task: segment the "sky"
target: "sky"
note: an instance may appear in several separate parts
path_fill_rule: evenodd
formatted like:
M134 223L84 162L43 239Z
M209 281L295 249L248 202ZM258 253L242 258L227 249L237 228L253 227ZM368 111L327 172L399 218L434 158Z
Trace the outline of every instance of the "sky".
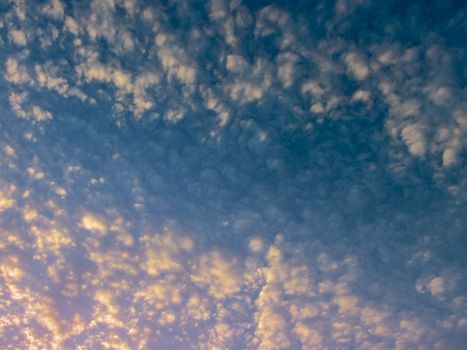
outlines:
M185 1L100 0L80 1L0 0L0 345L1 349L228 350L330 349L463 350L467 341L467 102L467 5L461 1L340 0L336 1L199 0Z

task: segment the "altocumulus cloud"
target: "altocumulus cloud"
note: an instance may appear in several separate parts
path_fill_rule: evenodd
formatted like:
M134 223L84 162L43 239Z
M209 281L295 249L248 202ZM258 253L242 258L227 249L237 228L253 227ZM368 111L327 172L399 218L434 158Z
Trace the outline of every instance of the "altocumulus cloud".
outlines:
M113 0L103 1L5 1L0 4L0 282L0 346L5 349L353 349L462 349L467 342L466 177L467 114L465 36L467 6L454 2L301 1L159 1Z

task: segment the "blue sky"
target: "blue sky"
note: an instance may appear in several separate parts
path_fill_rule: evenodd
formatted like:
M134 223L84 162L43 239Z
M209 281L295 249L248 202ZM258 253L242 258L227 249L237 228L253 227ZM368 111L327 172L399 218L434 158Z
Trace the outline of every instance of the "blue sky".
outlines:
M465 213L467 208L466 147L467 143L466 44L467 6L455 1L222 1L138 1L134 0L50 1L3 0L0 5L0 346L4 349L248 349L269 350L294 349L463 349L467 341L467 246Z

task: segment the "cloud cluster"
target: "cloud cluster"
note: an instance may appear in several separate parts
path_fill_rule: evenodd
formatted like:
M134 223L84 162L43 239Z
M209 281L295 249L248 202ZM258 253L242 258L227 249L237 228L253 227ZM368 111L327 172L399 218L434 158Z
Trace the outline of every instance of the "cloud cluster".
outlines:
M467 121L463 37L466 7L428 2L412 6L372 1L300 2L292 4L213 0L201 5L186 1L167 3L123 0L92 1L86 4L49 0L39 4L27 0L0 4L0 95L3 107L0 124L0 345L7 349L274 349L455 349L466 343L467 321L465 238Z
M1 319L2 346L9 348L16 346L64 348L111 348L126 349L158 347L165 348L180 347L206 349L230 348L267 349L315 348L322 349L359 347L363 349L384 348L404 349L416 346L429 346L442 335L442 331L434 331L435 327L464 329L467 325L465 316L467 305L460 294L455 293L456 287L451 273L417 281L416 290L453 303L457 310L446 319L430 320L380 300L371 300L366 292L359 290L361 271L357 257L348 255L338 260L333 258L316 243L305 248L278 235L270 243L257 236L248 237L243 248L234 250L204 244L193 236L176 232L172 223L162 227L160 233L149 232L137 234L123 217L97 217L87 212L81 213L81 220L63 227L36 211L35 215L24 219L25 225L21 231L2 231L1 292L5 312ZM454 292L453 298L445 299L448 292Z

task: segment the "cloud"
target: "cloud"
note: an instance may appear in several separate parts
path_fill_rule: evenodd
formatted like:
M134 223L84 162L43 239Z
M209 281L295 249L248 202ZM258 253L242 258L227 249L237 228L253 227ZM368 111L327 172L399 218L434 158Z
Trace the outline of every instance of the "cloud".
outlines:
M256 253L261 252L264 248L264 243L261 238L257 237L254 238L249 241L249 248L252 252Z
M235 346L239 344L257 349L327 346L335 341L350 345L355 330L364 326L369 335L361 334L356 339L362 344L371 342L372 336L380 337L385 345L395 340L400 348L421 342L429 327L415 318L408 318L385 305L377 307L351 291L350 285L358 285L359 281L353 277L356 261L349 257L338 263L317 250L312 256L317 260L315 264L306 265L305 250L293 242L286 242L283 236L277 236L273 244L264 249L265 244L258 237L250 240L250 245L262 247L251 251L247 258L232 250L206 249L198 242L167 228L165 233L140 236L142 245L126 245L116 239L106 248L100 235L83 244L89 261L94 263L97 269L85 262L73 267L65 275L61 270L71 268L62 265L54 274L49 266L49 283L62 283L76 273L85 281L83 287L72 287L74 282L65 288L63 295L72 300L79 296L87 300L86 307L92 309L92 320L78 309L73 318L74 327L63 316L58 306L45 294L35 297L17 284L32 279L31 268L25 258L12 256L4 260L1 270L11 292L11 300L22 301L29 297L31 306L35 311L30 316L44 326L51 335L49 344L61 344L65 341L78 341L77 336L93 341L98 341L92 331L98 327L107 327L105 333L99 332L100 336L112 338L111 334L125 328L131 318L137 317L138 322L154 321L161 327L169 327L177 323L177 334L191 344L195 345L197 334L206 334L209 346ZM48 261L63 261L65 249L83 249L75 244L80 237L57 227L47 231L31 226L35 244L31 247L36 257L51 251ZM135 327L125 342L127 347L143 344L162 344L164 332L155 334L153 338L146 338L144 328ZM437 297L445 292L445 283L442 277L432 277L426 284L428 291ZM102 230L103 220L86 213L81 224L87 230L95 231ZM154 264L144 258L144 250L154 252ZM123 224L117 219L110 230L115 231ZM242 273L241 266L251 270L254 274ZM185 329L196 332L187 338ZM140 311L125 306L129 302ZM151 270L150 266L158 267L156 274ZM42 300L43 306L39 306L34 300ZM338 313L328 313L333 307ZM141 273L146 273L145 278L140 278ZM137 248L136 254L128 253Z
M38 106L33 105L32 108L32 115L35 119L36 120L40 122L41 121L52 119L52 114L48 111L45 110Z
M428 288L431 293L431 294L436 295L442 294L445 290L444 281L442 277L435 277L429 282L428 287Z
M363 90L357 90L353 95L352 97L352 101L356 101L357 102L361 101L362 102L368 102L371 96L369 91Z
M5 145L3 148L4 153L9 157L16 157L16 153L15 148L10 145Z
M52 0L42 6L42 9L43 13L47 15L56 19L60 19L63 18L64 14L64 9L63 4L59 1L61 0Z
M369 73L369 69L367 65L363 59L359 54L355 52L352 52L345 55L344 59L347 66L347 67L357 80L362 80L366 79Z
M423 130L423 126L415 124L408 124L402 128L401 133L402 140L406 143L411 154L415 156L424 156L426 152L426 143Z
M7 59L6 64L6 72L4 77L7 81L18 84L22 84L27 82L31 79L30 78L25 67L20 65L16 59L10 57L10 58Z
M107 230L107 228L104 222L96 216L92 214L88 213L84 215L83 216L81 220L81 225L84 229L102 234L106 234Z
M198 285L207 287L210 294L217 299L221 299L237 292L241 289L239 267L234 259L226 257L218 251L212 251L201 256L197 264L197 267L191 277L192 281Z
M26 36L24 32L20 30L10 30L9 32L9 36L10 40L14 42L16 45L21 46L26 46L27 42L27 40Z
M189 317L196 321L206 321L210 319L212 313L210 305L210 302L208 298L204 298L197 295L192 295L187 302L187 313Z
M318 331L314 330L313 330L312 326L298 322L294 328L294 332L298 335L299 338L303 348L306 348L319 347L322 341L322 337Z
M9 97L10 105L12 109L16 114L19 118L31 119L35 122L43 122L49 120L53 118L52 113L38 106L31 104L29 111L24 107L27 102L28 98L28 93L26 92L21 93L17 94L12 92Z
M67 80L63 78L54 76L54 69L49 66L51 65L45 67L40 65L35 65L34 70L35 68L37 83L38 81L39 86L48 88L48 89L57 91L59 93L65 95L70 91L69 84Z
M161 273L172 272L178 272L184 270L180 260L182 255L190 252L193 248L193 241L187 237L176 237L173 233L169 232L163 235L156 235L152 237L148 235L143 236L141 240L146 247L146 255L145 270L150 275L160 275Z
M77 23L74 19L73 17L67 16L64 22L64 28L65 28L70 32L75 35L78 35L79 29L79 27Z
M8 198L6 195L2 193L0 196L0 211L3 211L13 207L15 204L15 200L11 198Z
M183 48L178 45L170 36L168 33L158 33L155 38L155 43L158 48L157 54L162 65L169 79L176 79L185 84L194 84L196 80L197 71L195 67L192 67L188 64L189 60Z
M369 2L301 3L268 5L212 0L203 7L187 1L166 4L124 0L96 1L81 5L51 0L34 7L28 0L0 7L1 54L3 60L0 95L4 104L0 121L0 337L0 346L17 348L196 349L375 349L440 348L466 343L467 311L465 276L465 150L467 130L461 32L466 10L457 6L426 3L394 9ZM439 13L434 21L423 14Z

